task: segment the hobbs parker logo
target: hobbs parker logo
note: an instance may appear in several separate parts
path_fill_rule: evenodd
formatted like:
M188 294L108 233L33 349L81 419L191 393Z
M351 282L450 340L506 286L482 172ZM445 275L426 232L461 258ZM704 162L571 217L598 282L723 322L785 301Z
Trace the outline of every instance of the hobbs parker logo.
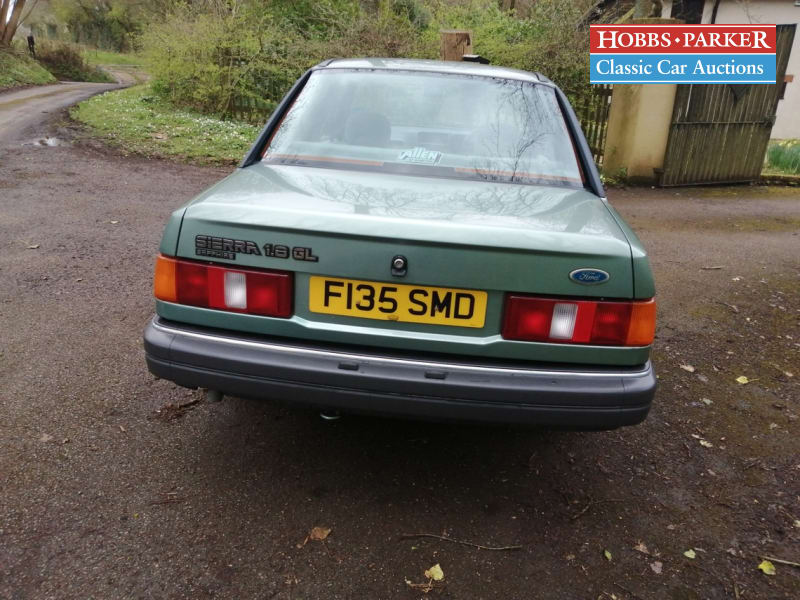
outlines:
M593 25L590 29L591 59L591 83L685 83L776 84L776 25Z

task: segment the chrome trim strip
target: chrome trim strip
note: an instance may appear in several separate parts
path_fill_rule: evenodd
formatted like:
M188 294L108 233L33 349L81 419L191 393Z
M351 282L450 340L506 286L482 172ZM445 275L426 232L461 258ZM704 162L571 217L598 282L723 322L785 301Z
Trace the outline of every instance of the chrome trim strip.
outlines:
M646 363L641 371L601 372L569 371L553 371L537 369L526 369L499 367L488 367L441 362L435 362L367 355L328 350L321 350L240 339L231 337L187 331L163 325L154 318L152 322L153 327L165 333L235 345L289 353L312 357L317 356L330 359L353 360L390 365L399 365L416 368L427 368L455 370L464 372L483 373L501 372L507 374L582 377L601 377L638 378L646 375L650 370L650 360Z

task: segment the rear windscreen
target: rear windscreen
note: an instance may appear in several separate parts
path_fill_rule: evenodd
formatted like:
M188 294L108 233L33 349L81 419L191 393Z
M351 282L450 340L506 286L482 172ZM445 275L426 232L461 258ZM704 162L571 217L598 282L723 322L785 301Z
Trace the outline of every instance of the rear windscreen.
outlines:
M263 154L266 163L383 171L413 175L454 177L494 181L555 184L582 187L582 181L573 146L553 89L548 86L500 78L400 71L340 70L331 69L314 72L282 121Z

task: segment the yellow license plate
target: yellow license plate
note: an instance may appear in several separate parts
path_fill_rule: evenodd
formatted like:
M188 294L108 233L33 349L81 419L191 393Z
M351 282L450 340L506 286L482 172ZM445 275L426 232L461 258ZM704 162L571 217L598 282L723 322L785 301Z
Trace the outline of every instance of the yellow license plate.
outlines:
M488 292L483 291L433 287L311 276L309 291L309 308L310 312L384 320L477 328L484 326Z

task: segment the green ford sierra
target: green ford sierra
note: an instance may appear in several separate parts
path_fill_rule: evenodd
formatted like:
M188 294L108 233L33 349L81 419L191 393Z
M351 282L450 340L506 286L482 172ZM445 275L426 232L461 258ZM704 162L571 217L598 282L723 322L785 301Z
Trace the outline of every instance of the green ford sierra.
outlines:
M581 128L564 94L543 75L479 64L391 59L329 60L309 70L287 94L236 171L172 214L163 236L155 271L156 314L144 333L147 365L153 374L183 386L249 398L274 399L309 405L328 413L355 412L436 420L531 424L603 429L639 423L647 416L657 384L649 358L655 327L654 284L646 253L636 235L609 204Z

